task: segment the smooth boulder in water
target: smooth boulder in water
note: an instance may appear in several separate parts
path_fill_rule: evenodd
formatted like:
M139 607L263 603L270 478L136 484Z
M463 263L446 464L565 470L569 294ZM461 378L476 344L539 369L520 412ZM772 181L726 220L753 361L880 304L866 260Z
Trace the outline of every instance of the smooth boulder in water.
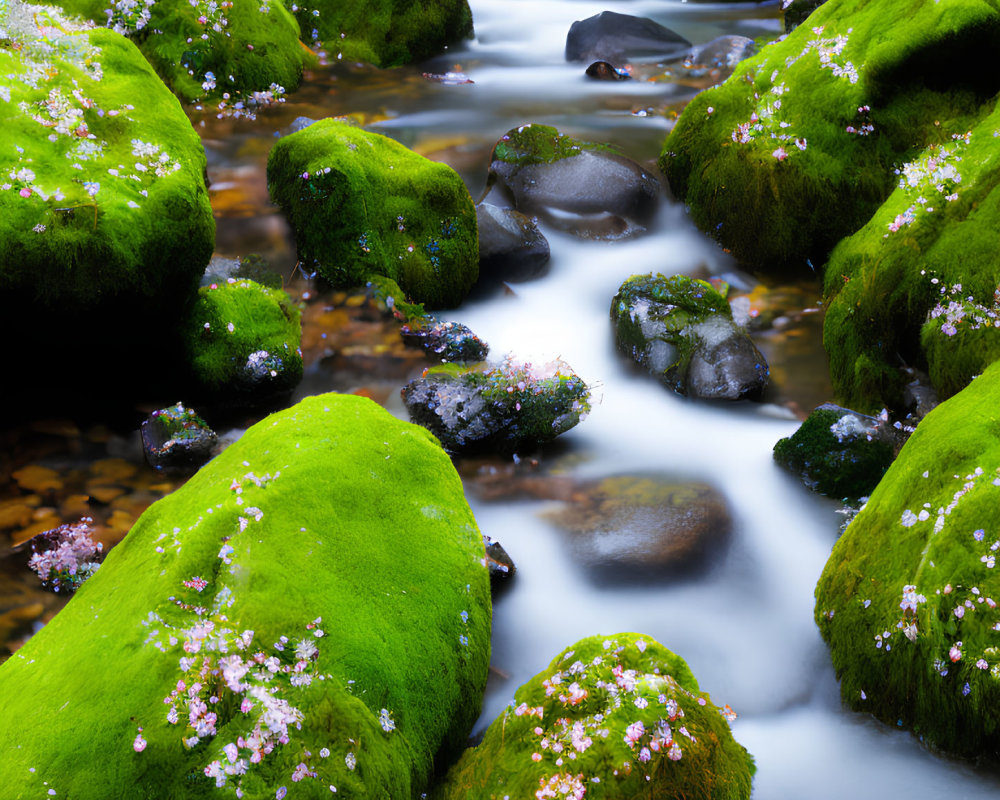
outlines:
M759 399L767 386L769 374L767 362L746 331L735 323L728 302L707 282L681 275L668 277L650 274L631 276L621 287L611 303L611 317L618 349L679 394L697 398L726 400Z
M425 430L396 419L368 399L324 393L260 421L179 489L150 507L64 609L0 667L0 690L6 714L0 724L0 781L9 797L57 796L89 800L132 797L183 798L226 792L256 798L342 795L357 797L417 797L427 788L436 761L461 748L478 714L489 666L491 606L483 542L450 459Z
M431 795L434 800L489 800L500 797L521 798L600 797L615 800L650 797L666 800L748 800L755 768L753 758L733 737L729 723L737 717L728 704L718 708L701 688L685 661L655 640L636 632L583 638L555 657L548 667L519 688L507 708L492 722L479 745L466 751Z
M212 450L218 442L218 436L208 425L206 421L193 410L178 402L172 406L153 411L142 423L140 429L146 461L157 470L174 471L193 470L210 460Z
M619 66L633 57L656 57L662 60L683 57L684 52L691 46L690 42L680 35L649 18L632 16L611 11L604 11L599 14L573 23L567 36L565 51L565 60L587 62L606 61Z
M480 281L516 281L529 280L543 274L547 267L550 254L549 243L531 218L513 209L501 207L485 202L476 205L479 239Z

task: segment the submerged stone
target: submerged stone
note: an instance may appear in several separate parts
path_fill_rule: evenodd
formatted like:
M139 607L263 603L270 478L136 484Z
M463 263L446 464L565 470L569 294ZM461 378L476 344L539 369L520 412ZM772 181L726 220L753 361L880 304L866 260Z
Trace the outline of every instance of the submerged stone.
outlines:
M616 153L606 145L578 141L549 126L528 124L507 132L494 147L487 183L488 188L487 201L494 192L525 214L537 214L553 225L585 237L596 238L619 238L641 232L650 221L659 204L659 181L639 164Z
M213 449L218 441L218 436L194 410L179 404L154 411L142 423L140 429L145 457L148 463L157 470L178 471L198 468L209 460Z
M547 518L567 533L567 548L571 556L583 565L601 583L627 583L685 577L705 567L725 552L732 527L732 520L724 497L710 485L693 482L680 482L656 475L627 475L613 477L575 487L571 500L562 509L545 514Z
M565 52L565 60L586 62L603 61L621 66L625 61L638 57L655 57L661 59L680 58L692 44L683 37L649 18L632 16L611 11L604 11L599 14L573 23L567 36Z
M719 709L701 689L685 661L651 638L635 633L587 637L561 652L547 668L518 689L511 704L492 722L479 746L467 750L432 794L433 800L484 800L501 797L598 797L620 800L649 796L669 800L733 800L749 798L755 768L752 756L734 740L728 724L736 716L728 706Z
M282 209L294 231L300 260L337 286L348 288L364 284L373 274L389 277L416 301L435 307L456 307L478 278L478 245L475 207L463 180L446 164L431 162L391 139L327 118L293 134L278 139L268 158L267 179L271 197Z
M995 763L1000 752L1000 719L995 712L1000 704L1000 608L1000 572L996 567L1000 544L995 522L1000 493L1000 443L995 434L995 410L1000 402L1000 365L993 364L969 386L930 412L917 427L865 505L836 543L816 588L815 619L830 649L845 705L872 714L890 726L909 728L927 745L957 755Z
M590 408L588 387L564 362L557 360L540 367L518 363L508 358L497 366L443 367L428 370L422 378L412 381L402 389L402 396L412 421L427 427L450 453L469 453L488 451L514 453L535 449L575 426L586 416Z
M680 275L668 277L650 274L632 276L620 288L611 305L611 315L618 349L678 393L696 398L731 400L760 398L767 386L769 371L766 361L745 330L736 325L727 301L707 282Z
M885 417L872 417L831 404L824 404L815 409L792 436L779 440L774 447L774 458L779 464L796 473L809 488L831 497L855 499L869 496L892 462L905 436L889 425Z
M185 323L185 346L192 373L200 389L226 401L239 404L265 401L273 396L289 392L302 378L302 368L300 310L282 290L267 288L247 279L230 279L224 283L202 287Z
M9 796L57 796L96 800L112 797L192 797L240 790L245 797L329 796L331 786L351 797L418 797L428 786L436 758L462 746L479 709L489 664L490 604L483 541L449 459L426 431L396 419L367 399L331 394L315 396L258 423L178 490L150 507L64 609L0 667L0 691L7 714L0 724L0 780Z

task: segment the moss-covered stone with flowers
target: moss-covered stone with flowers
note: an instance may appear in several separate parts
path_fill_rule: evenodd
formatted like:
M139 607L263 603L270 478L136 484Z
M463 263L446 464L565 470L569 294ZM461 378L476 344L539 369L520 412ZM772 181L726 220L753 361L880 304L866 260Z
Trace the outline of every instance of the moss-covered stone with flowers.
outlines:
M111 797L191 798L196 797L304 798L335 796L413 798L426 788L438 753L461 747L478 713L489 663L490 599L483 544L454 468L433 437L419 427L399 421L367 399L326 393L264 419L195 475L184 487L150 507L63 611L0 667L0 691L6 712L0 726L0 782L7 798L55 796L99 800Z
M291 5L301 26L303 40L325 47L332 59L364 62L387 68L424 60L441 53L449 46L473 36L473 19L467 0L326 0L297 0Z
M689 205L695 222L754 271L804 274L820 270L836 241L860 229L891 193L896 181L894 167L940 139L937 122L977 117L982 102L998 90L988 58L1000 44L1000 11L996 0L829 0L782 41L764 47L756 57L743 62L724 84L699 94L689 103L665 143L659 161L675 194Z
M685 661L654 640L634 632L609 636L594 636L581 640L558 655L547 668L518 689L510 706L491 724L480 745L466 752L431 795L437 800L471 800L493 798L621 798L654 797L666 800L725 800L750 797L754 763L747 751L733 739L728 722L736 716L728 706L717 708L700 688Z
M1000 495L1000 364L994 364L962 391L933 410L920 423L863 508L837 542L816 588L815 619L830 649L844 701L854 709L868 712L890 725L908 727L926 743L958 755L995 761L1000 753L1000 647L1000 571L1000 534L996 512Z
M1000 283L1000 177L1000 107L993 96L980 107L982 118L941 118L937 139L897 168L897 185L891 196L860 231L840 243L832 253L824 281L828 307L823 332L835 392L849 404L869 409L898 405L905 379L897 369L903 364L926 365L933 384L943 398L956 393L1000 354L1000 322L995 294Z
M272 200L281 207L295 232L299 257L307 268L315 269L337 286L362 286L374 274L392 278L415 302L434 307L458 306L478 278L478 230L474 204L461 177L447 165L430 161L392 139L328 118L277 141L268 156L267 179Z
M300 43L298 23L280 0L181 0L51 0L51 4L131 37L165 82L183 99L189 101L208 96L218 99L224 93L241 97L244 103L268 102L298 87L304 65L311 57Z
M187 359L201 388L214 394L222 393L234 398L243 390L257 394L268 391L278 393L292 390L302 377L301 330L300 311L283 290L268 288L248 279L231 279L227 282L202 287L184 323L184 331Z

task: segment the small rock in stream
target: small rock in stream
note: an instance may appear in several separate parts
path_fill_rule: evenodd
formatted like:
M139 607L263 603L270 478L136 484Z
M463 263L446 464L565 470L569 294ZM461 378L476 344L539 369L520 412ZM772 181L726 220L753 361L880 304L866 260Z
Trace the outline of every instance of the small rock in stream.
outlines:
M529 280L544 274L550 257L549 243L531 218L513 209L499 207L489 203L482 202L476 205L479 240L480 283L487 281L516 281Z
M650 56L662 59L680 58L692 44L685 38L651 19L623 14L611 11L605 11L586 19L575 21L568 32L565 53L566 61L606 61L619 64L630 58L645 56Z
M141 425L143 448L147 462L157 470L174 471L194 470L208 461L218 441L217 435L196 412L179 402L173 406L153 411Z

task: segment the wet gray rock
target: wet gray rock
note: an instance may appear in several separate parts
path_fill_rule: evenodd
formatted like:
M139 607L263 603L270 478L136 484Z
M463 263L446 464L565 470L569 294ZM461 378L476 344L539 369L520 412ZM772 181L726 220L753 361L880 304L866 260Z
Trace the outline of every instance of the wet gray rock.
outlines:
M597 80L610 81L617 81L630 80L632 77L627 70L616 67L606 61L595 61L587 68L585 73L587 77Z
M475 362L484 360L489 352L488 344L482 340L465 325L448 321L443 323L430 315L410 319L401 326L400 333L405 345L423 348L428 354L447 362Z
M489 203L479 203L476 208L479 236L480 281L520 281L540 277L546 270L550 255L549 243L532 219L513 209L499 207Z
M218 441L217 435L195 411L178 402L173 406L154 411L142 423L140 428L145 458L154 469L171 472L194 471L209 460Z
M588 238L612 239L626 237L643 231L658 208L660 185L650 170L602 145L577 141L548 126L526 125L508 132L495 147L487 183L488 187L487 202L512 204L519 211L541 217L554 226Z
M649 18L639 17L609 11L605 11L592 17L573 23L567 36L565 55L567 61L605 61L620 65L630 58L653 57L663 60L681 57L692 44L680 35Z
M486 562L490 577L491 589L496 591L510 584L516 572L516 567L513 561L500 543L493 540L489 536L484 534L483 537L486 556Z
M685 66L689 68L700 67L708 69L718 69L727 72L731 72L739 62L753 55L758 51L753 40L747 37L735 35L725 35L716 38L702 45L694 47L685 59Z
M567 533L567 548L571 556L584 567L597 582L607 583L662 580L699 573L725 553L732 528L732 519L724 498L714 487L698 482L679 482L663 475L624 475L578 485L572 499L562 508L545 514L546 518Z
M622 285L612 302L611 313L618 349L679 394L697 398L721 400L760 399L768 383L769 369L766 360L753 343L745 329L736 324L727 301L707 282L680 275L668 277L650 274L633 276Z

